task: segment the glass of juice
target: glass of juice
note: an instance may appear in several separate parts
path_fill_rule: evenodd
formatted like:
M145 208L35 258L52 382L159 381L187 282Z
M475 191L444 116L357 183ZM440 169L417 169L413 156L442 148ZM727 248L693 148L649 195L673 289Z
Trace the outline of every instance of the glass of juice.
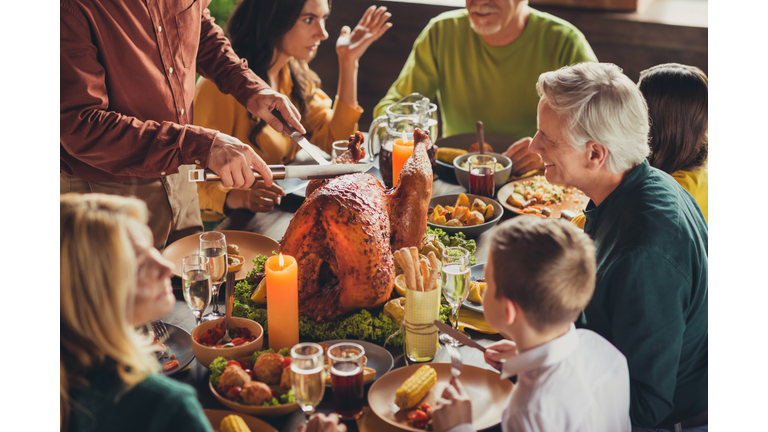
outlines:
M399 178L401 170L408 159L413 153L414 147L413 134L403 133L403 137L393 140L392 157L392 183L394 188L399 182Z
M351 343L340 343L331 346L328 350L328 355L331 365L330 370L332 383L334 411L338 414L341 420L359 419L363 409L363 379L365 350L359 344Z
M472 194L493 198L495 194L495 174L496 158L488 155L474 155L469 157L468 161L469 179L469 192Z
M292 387L297 402L300 406L305 414L305 420L306 422L314 411L316 406L322 401L325 389L324 368L325 360L322 347L314 343L301 343L294 346L291 350L291 373Z

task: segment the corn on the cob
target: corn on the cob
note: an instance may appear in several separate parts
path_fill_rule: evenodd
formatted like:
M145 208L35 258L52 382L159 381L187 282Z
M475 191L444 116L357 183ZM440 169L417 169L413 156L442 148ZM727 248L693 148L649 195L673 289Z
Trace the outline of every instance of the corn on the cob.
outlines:
M436 383L436 372L430 365L423 365L411 376L404 382L396 392L395 397L395 404L402 409L409 409L417 405L419 401L425 397L429 391Z
M249 428L241 416L231 414L223 418L220 424L220 428L219 428L221 432L251 432Z

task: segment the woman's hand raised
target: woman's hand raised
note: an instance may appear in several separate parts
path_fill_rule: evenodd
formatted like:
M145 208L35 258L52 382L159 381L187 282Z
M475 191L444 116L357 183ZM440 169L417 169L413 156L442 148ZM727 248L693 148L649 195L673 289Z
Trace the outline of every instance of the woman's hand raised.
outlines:
M370 45L381 37L388 29L392 27L392 23L385 22L392 16L389 12L386 12L386 7L379 7L371 6L366 11L356 27L352 31L348 26L344 26L338 39L336 45L336 51L342 66L356 64L359 59Z

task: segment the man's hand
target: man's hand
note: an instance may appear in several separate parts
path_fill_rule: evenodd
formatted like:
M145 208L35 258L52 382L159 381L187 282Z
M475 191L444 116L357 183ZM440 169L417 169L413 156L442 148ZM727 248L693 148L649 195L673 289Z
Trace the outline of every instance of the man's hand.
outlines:
M272 174L266 163L258 156L250 146L229 135L218 133L215 138L211 148L207 167L220 176L225 187L243 188L252 185L255 179L252 168L261 174L264 182L268 187L272 185Z
M250 113L259 118L265 121L274 129L279 132L283 132L283 126L279 119L272 114L273 110L277 109L288 123L290 125L302 134L306 134L306 130L300 123L301 116L298 110L290 101L288 97L271 89L263 89L255 94L248 102L247 108Z
M285 192L279 185L275 184L268 188L263 181L257 181L255 185L249 189L233 189L227 195L225 206L230 209L236 209L243 208L255 213L258 212L267 212L271 211L276 203L279 204L281 197L285 197Z
M472 422L471 401L468 393L464 388L458 378L452 378L450 385L446 387L441 396L435 403L434 407L431 411L433 425L435 432L443 432L461 424Z
M503 154L512 160L512 176L519 176L535 169L544 169L544 165L540 155L529 151L529 146L533 138L527 137L517 141L509 147L507 151Z
M311 416L308 423L299 425L297 429L298 432L346 432L348 428L343 424L339 424L339 418L337 414L333 413L326 416L320 412Z
M500 360L508 358L515 352L517 352L517 347L514 341L508 340L501 340L499 341L487 346L484 356L486 363L498 370L501 371L503 363Z

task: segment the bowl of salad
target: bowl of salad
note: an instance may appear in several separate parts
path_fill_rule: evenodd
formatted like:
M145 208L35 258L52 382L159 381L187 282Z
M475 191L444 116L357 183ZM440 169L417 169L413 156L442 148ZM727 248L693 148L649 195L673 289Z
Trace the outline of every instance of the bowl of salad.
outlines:
M229 409L243 413L261 416L280 416L294 411L299 408L291 388L290 367L291 360L288 348L276 353L270 349L254 352L252 356L233 359L218 357L213 360L209 366L210 373L209 387L214 396Z
M251 355L262 348L264 332L262 326L257 322L245 318L231 317L229 333L231 340L231 345L225 345L220 342L225 332L223 318L202 323L191 332L192 349L197 359L203 366L208 367L214 359L218 357L235 358L246 357Z

